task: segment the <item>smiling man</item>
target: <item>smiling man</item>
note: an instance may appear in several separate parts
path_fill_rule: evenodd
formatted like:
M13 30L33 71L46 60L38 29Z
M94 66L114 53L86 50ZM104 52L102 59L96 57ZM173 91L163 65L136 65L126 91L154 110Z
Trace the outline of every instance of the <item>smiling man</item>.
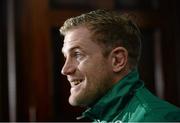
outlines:
M112 78L112 73L110 61L108 60L103 56L101 47L96 43L91 41L91 37L90 32L87 28L82 27L78 27L69 31L64 40L64 45L62 50L64 55L66 59L66 62L62 70L62 74L67 75L67 79L68 79L71 85L71 94L69 100L70 104L75 106L80 105L89 105L92 103L104 94L113 85L118 79L112 81L113 77ZM111 81L113 82L108 82Z
M60 31L64 36L64 43L62 51L66 60L62 70L62 74L67 76L67 78L71 85L69 103L73 106L85 106L90 107L83 113L83 117L86 117L96 122L136 122L150 122L154 121L158 122L163 121L180 121L180 109L156 97L148 91L139 77L137 68L141 52L141 34L138 28L134 22L126 16L115 12L100 10L96 10L67 20L61 28Z

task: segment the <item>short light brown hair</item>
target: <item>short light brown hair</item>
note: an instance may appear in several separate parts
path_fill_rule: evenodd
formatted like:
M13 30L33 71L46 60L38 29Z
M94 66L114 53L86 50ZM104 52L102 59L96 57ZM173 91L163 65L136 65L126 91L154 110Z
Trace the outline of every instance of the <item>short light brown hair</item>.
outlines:
M92 11L88 13L86 13L76 17L73 17L65 21L63 26L59 29L62 35L66 35L66 32L72 29L80 26L84 26L88 28L92 33L92 40L104 46L103 48L103 52L105 56L109 54L112 49L116 47L121 46L127 49L128 53L128 61L131 68L132 68L136 67L140 58L141 52L141 34L136 24L130 19L129 15L106 10L95 10L97 11Z

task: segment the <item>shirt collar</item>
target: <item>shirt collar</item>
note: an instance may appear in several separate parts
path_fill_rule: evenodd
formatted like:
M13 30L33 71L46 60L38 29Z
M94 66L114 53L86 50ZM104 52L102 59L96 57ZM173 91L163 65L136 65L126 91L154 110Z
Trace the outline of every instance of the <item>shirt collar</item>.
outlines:
M139 77L139 75L137 69L134 69L126 76L120 80L108 91L106 95L105 95L99 100L98 101L95 105L87 109L83 114L84 117L87 117L94 120L95 119L102 119L107 121L114 117L114 116L118 114L115 113L119 113L119 110L122 110L127 102L127 97L128 97L134 93L133 91L136 89L138 84L134 84L137 83L138 83ZM141 83L140 85L142 85Z

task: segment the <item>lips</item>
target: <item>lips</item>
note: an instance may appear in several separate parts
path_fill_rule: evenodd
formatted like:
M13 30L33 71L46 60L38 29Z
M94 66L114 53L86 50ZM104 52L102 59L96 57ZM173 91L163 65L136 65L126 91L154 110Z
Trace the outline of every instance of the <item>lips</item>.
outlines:
M71 87L73 87L78 85L83 81L79 79L77 80L72 80L70 81Z
M71 82L74 86L79 84L80 82L81 84L81 80L75 80Z
M74 81L70 81L71 87L70 91L72 95L73 94L79 92L81 89L82 84L81 84L83 80L72 80Z
M81 83L81 80L77 80L73 81L74 86L75 85L79 85L77 84Z

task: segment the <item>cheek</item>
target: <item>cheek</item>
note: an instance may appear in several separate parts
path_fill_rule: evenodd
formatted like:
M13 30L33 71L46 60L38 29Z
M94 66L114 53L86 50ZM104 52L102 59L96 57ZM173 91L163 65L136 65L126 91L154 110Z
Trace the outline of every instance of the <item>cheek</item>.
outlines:
M80 72L82 74L89 79L97 80L102 79L106 76L107 76L108 73L112 71L110 71L110 66L108 65L110 65L106 59L102 59L102 57L96 57L92 58L89 58L78 64L78 69Z
M83 62L79 64L78 67L79 71L83 74L89 76L94 76L95 73L99 71L101 71L101 69L98 64L99 63L93 62Z
M103 62L93 62L89 63L87 62L83 62L85 63L79 64L79 69L81 73L82 74L89 80L90 80L94 82L94 81L96 82L102 80L100 79L106 78L107 74L109 71L107 64L106 64Z

